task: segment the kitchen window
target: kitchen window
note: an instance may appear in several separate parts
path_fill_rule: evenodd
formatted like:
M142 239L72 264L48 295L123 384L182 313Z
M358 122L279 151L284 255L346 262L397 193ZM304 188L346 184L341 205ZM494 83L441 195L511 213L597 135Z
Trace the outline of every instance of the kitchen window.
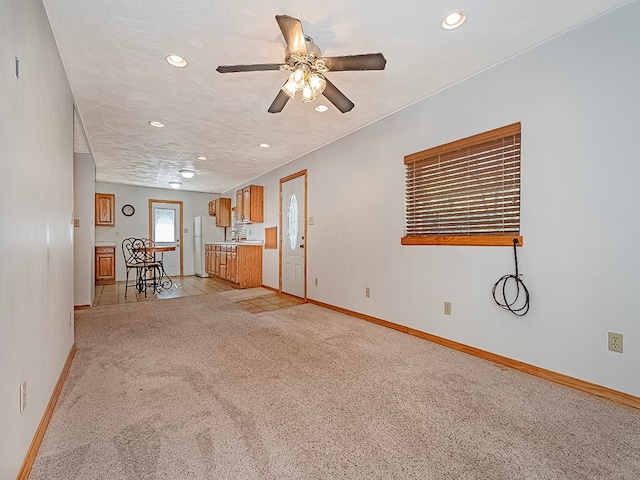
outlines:
M520 187L521 127L520 122L409 155L405 157L406 177L405 231L401 243L405 245L513 245L513 239L518 237L518 244L523 245L520 233Z

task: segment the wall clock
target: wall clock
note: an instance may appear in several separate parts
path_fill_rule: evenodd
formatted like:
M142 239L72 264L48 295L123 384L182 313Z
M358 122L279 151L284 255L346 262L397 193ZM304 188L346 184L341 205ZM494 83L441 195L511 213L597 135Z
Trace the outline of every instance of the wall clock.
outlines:
M132 216L135 212L135 210L133 206L129 204L127 204L122 207L122 213L126 216Z

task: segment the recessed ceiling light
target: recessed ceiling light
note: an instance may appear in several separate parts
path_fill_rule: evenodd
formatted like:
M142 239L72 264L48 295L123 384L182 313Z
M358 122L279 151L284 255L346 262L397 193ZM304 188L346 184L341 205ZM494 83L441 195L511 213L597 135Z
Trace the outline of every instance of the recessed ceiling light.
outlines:
M164 123L160 121L149 121L148 123L152 126L156 128L161 128L165 127Z
M194 170L188 169L183 169L179 170L179 172L183 177L188 179L193 177L194 176L196 172Z
M178 189L180 188L182 184L181 182L173 181L168 184L174 189Z
M260 146L261 148L265 148L265 149L270 147L271 146L267 143L261 143Z
M198 155L197 160L207 160L207 157L205 156L199 156Z
M449 30L454 29L460 27L464 23L466 19L466 15L461 11L455 11L448 14L444 19L442 23L442 28Z
M188 62L185 58L180 55L176 54L170 54L165 57L167 62L171 65L178 68L184 68L188 66Z
M329 108L325 105L321 104L317 106L316 105L315 110L318 112L326 112L328 109Z

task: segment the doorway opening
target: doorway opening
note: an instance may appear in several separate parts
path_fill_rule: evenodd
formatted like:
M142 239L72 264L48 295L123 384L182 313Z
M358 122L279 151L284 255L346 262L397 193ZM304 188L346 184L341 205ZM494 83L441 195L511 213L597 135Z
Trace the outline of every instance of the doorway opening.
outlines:
M307 170L303 170L280 180L280 229L281 233L280 240L280 291L290 295L306 299L307 287L307 224Z
M165 271L168 276L183 276L184 271L183 264L183 201L167 200L149 199L149 238L153 241L156 246L171 247L175 247L175 251L164 252L162 260Z

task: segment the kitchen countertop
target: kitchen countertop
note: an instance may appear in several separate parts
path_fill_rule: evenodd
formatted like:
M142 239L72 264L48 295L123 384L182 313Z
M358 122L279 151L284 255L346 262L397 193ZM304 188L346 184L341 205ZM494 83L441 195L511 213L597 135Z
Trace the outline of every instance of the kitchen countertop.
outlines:
M208 242L205 244L210 245L256 245L260 246L264 244L262 240L244 240L237 242L233 241L221 242Z
M95 247L116 247L116 242L108 241L96 241L95 243Z

